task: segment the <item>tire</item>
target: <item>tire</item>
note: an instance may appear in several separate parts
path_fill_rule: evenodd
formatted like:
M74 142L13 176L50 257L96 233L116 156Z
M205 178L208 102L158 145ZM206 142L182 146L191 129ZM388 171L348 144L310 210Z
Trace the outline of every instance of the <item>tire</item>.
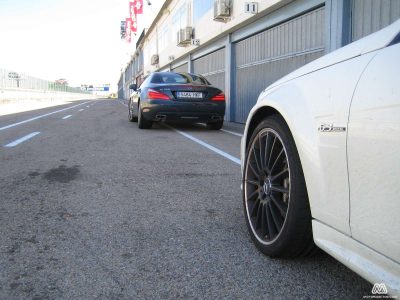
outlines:
M132 102L130 98L128 105L128 118L130 122L137 122L138 118L136 115L135 117L132 111L132 106L131 108Z
M318 248L314 244L312 236L311 215L306 186L299 156L292 136L288 127L283 119L279 115L274 115L265 119L257 126L252 135L246 153L243 175L243 201L245 218L250 235L257 248L264 254L272 257L291 258L309 256L315 254Z
M154 122L145 119L142 113L142 109L140 104L139 102L138 113L138 127L141 129L149 129L152 127L152 123Z
M224 121L222 120L220 121L207 123L207 127L211 130L219 130L223 127L223 123Z

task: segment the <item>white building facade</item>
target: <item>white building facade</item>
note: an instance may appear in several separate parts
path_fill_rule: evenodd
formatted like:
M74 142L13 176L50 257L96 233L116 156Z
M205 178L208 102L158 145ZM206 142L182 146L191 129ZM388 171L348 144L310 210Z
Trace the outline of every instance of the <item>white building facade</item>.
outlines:
M127 98L129 93L128 86L132 83L140 84L146 75L154 71L179 71L203 74L210 82L224 91L227 98L226 121L244 123L250 110L255 103L260 92L268 85L301 66L325 54L363 37L384 27L400 18L400 0L268 0L251 2L239 0L166 0L151 26L143 32L137 43L137 48L128 65L121 74L119 85L119 98Z

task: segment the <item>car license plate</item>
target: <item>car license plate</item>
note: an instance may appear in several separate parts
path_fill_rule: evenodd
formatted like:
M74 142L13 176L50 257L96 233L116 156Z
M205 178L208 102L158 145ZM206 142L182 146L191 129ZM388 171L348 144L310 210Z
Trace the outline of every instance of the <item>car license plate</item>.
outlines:
M189 98L198 99L203 98L203 93L201 92L177 92L176 94L178 98Z

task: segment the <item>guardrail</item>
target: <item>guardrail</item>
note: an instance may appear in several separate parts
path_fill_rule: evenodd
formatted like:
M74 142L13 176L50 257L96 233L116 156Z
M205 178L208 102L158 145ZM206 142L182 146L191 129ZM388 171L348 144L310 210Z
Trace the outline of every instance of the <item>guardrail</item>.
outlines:
M77 87L70 87L65 80L51 81L45 80L31 76L25 73L21 73L10 70L0 68L0 104L30 101L44 101L67 100L72 100L86 98L95 98L90 92L84 91Z
M72 87L68 86L67 80L61 79L54 81L50 81L31 76L25 73L16 72L14 71L0 68L0 89L4 89L8 88L15 89L24 89L46 91L57 91L73 93L87 93L79 88L81 87Z
M71 100L87 98L97 98L94 95L86 93L81 93L60 91L42 90L27 89L5 88L0 88L0 104L10 103L14 103L28 101L46 101L67 100Z

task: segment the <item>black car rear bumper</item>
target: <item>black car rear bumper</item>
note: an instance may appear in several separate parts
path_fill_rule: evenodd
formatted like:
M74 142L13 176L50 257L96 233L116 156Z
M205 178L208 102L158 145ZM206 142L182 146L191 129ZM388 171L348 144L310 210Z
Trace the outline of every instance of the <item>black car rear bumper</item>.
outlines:
M155 100L147 103L142 103L142 114L145 119L155 121L171 121L194 122L212 122L214 121L223 120L225 113L225 102L217 103L208 101L206 102L185 102L161 100Z

